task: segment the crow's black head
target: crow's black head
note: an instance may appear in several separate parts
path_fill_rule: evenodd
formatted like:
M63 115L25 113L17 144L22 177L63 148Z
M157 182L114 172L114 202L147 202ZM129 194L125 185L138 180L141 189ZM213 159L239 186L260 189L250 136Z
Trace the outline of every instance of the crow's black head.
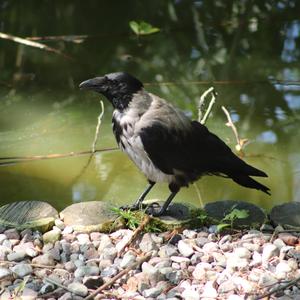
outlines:
M138 92L143 88L143 84L137 79L129 74L122 72L114 73L107 74L102 77L97 77L87 80L83 82L79 85L80 89L86 89L93 90L104 95L112 104L116 108L121 110L127 107L132 98L133 94Z

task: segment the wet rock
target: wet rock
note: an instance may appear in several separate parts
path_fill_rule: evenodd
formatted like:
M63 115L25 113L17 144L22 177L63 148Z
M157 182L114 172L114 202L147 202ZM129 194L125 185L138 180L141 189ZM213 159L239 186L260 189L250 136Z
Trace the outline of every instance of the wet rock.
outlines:
M208 203L205 205L204 209L208 216L219 221L221 221L227 214L231 212L233 208L241 210L248 210L248 217L243 219L236 219L234 222L234 226L247 226L255 227L253 226L260 227L264 223L267 218L265 214L262 209L255 205L247 202L230 200L223 201L219 201Z
M185 257L189 257L193 255L194 253L194 251L191 245L187 243L183 240L180 240L178 243L178 249L181 254Z
M73 293L79 296L85 297L88 293L88 288L84 285L83 284L76 282L74 282L68 285L68 289Z
M11 271L16 274L19 278L23 278L23 277L32 273L33 271L33 270L30 264L23 263L15 265L11 269Z
M88 202L84 202L73 204L64 209L60 214L63 220L65 225L73 227L75 231L86 232L93 232L97 231L104 232L109 232L113 227L116 228L120 227L120 223L116 222L117 216L111 209L108 203L99 201L90 201Z
M288 202L290 203L285 203L281 205L274 206L271 211L270 214L270 219L277 225L282 225L283 227L291 229L292 228L300 228L300 203L298 202Z
M18 230L23 230L27 228L44 232L48 231L53 225L55 220L58 216L58 212L49 204L45 202L37 201L20 201L5 205L0 208L0 225L11 227Z

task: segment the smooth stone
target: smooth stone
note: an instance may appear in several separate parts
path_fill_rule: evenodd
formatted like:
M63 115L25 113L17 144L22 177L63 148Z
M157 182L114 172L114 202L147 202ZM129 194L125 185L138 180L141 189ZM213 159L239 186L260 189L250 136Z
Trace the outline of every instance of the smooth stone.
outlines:
M81 266L77 268L74 274L75 278L78 278L86 276L94 276L99 275L100 271L98 267L96 266Z
M24 260L24 259L26 256L26 255L25 251L20 251L16 252L13 252L8 254L7 257L8 261L13 261L18 262Z
M179 283L182 279L183 278L183 274L181 270L177 270L179 271L173 271L166 274L165 275L166 278L171 284L175 285L179 284Z
M7 239L7 236L6 235L2 233L1 235L0 233L0 246L3 242L3 241Z
M286 261L282 261L281 263L280 261L276 267L276 269L275 274L278 279L282 279L286 278L287 274L288 273L292 271L292 269L290 265Z
M286 245L282 239L278 238L274 240L273 243L279 250L284 247L286 246Z
M18 230L23 230L28 228L34 230L38 230L41 232L45 232L49 230L54 224L54 220L58 217L58 213L56 209L46 202L38 201L18 201L20 202L15 202L5 205L0 208L0 225L8 227L12 227Z
M218 293L221 294L226 294L230 292L235 290L236 287L232 280L229 279L229 280L223 282L219 285L218 289Z
M202 296L201 297L199 291L196 290L191 287L188 287L187 289L186 287L182 294L183 299L188 300L200 300ZM177 297L175 298L172 299L178 299ZM172 298L168 298L167 298L168 300Z
M122 268L126 268L133 264L136 260L136 255L130 252L127 252L123 257L123 258L120 263L120 267Z
M76 282L74 282L68 285L68 289L73 293L79 296L85 297L88 293L88 288L83 284Z
M294 235L290 233L280 233L278 236L279 239L283 241L286 245L291 246L293 246L299 243L299 238Z
M290 203L285 203L281 205L277 205L273 207L270 213L270 218L274 223L274 224L283 226L284 228L293 229L291 228L299 229L300 227L300 203L298 202L288 202Z
M64 293L60 298L59 296L58 300L73 300L73 297L71 293L69 292Z
M260 251L261 246L258 244L251 243L245 242L242 245L243 247L252 252L256 251Z
M230 269L236 269L240 270L245 269L249 266L249 260L245 258L240 258L233 255L232 255L227 259L227 263L226 267Z
M187 238L189 239L193 239L197 238L197 232L193 230L185 229L182 234Z
M202 247L206 244L210 242L210 240L206 237L198 237L195 241L197 245L197 246Z
M37 299L38 293L35 291L29 288L25 287L22 291L22 298L20 299L24 300L23 299L29 300L33 300Z
M56 227L57 227L61 230L64 230L66 226L65 226L64 222L60 219L55 219L54 223Z
M17 229L13 228L10 229L6 230L5 229L4 233L8 240L9 239L14 239L18 240L20 239L20 235ZM0 209L1 211L1 207Z
M180 240L178 243L178 249L181 254L185 257L189 257L193 255L194 254L194 250L193 250L192 246L183 240Z
M204 246L203 244L202 250L205 252L209 254L210 253L215 252L219 250L219 247L217 243L213 242L210 242L206 243Z
M153 240L152 235L149 233L145 233L142 238L141 242L139 244L139 248L144 252L149 252L153 250L158 250L158 248L156 244Z
M207 281L209 282L206 282L204 286L202 295L200 296L203 298L213 298L213 299L218 297L218 294L216 289L214 288L213 283L212 281Z
M266 221L267 217L261 208L251 203L241 201L229 200L225 200L221 201L217 201L209 203L205 205L204 209L207 215L211 218L221 221L227 214L231 212L233 207L240 210L248 210L248 217L241 219L237 219L233 221L234 226L259 227Z
M158 253L158 255L162 258L168 258L172 256L176 256L178 253L177 247L173 246L174 245L170 245L166 244L168 245L163 245L160 249Z
M104 277L111 277L115 276L118 272L118 269L116 267L112 266L110 267L108 267L101 271L101 276Z
M54 284L47 282L41 287L41 288L39 292L41 294L46 294L51 292L55 290L56 286Z
M89 289L96 289L104 283L102 277L100 276L87 276L89 277L84 277L83 280L83 284Z
M12 274L11 270L7 269L8 268L2 267L0 265L0 279L1 281L10 280L12 278Z
M55 230L57 229L52 229L54 230L51 230L43 234L43 241L45 244L50 243L54 243L59 240L61 235L61 231Z
M152 287L154 288L147 289L142 292L144 293L142 293L145 298L156 298L160 295L162 291L162 287Z
M278 280L272 275L268 273L262 273L260 277L258 283L259 286L265 288L263 287L269 288L269 287L274 285L274 284L278 283Z
M120 222L116 221L118 217L112 210L110 205L106 202L98 201L90 201L86 202L77 203L73 204L64 209L60 214L61 218L63 219L66 226L71 226L75 231L84 232L93 232L97 231L104 232L109 232L114 229L120 228L121 225Z
M172 256L171 255L170 260L177 263L184 263L182 262L189 263L190 261L190 259L186 257L176 256Z
M243 247L237 247L239 248L235 248L233 254L237 257L243 259L243 258L248 259L251 257L251 252L247 249Z
M47 266L54 266L55 264L55 262L53 258L50 254L46 253L45 254L38 256L34 258L33 258L32 262L33 264L37 264Z
M31 274L33 271L31 265L25 263L21 263L12 267L11 270L14 273L19 277L22 278L27 275Z
M270 244L265 244L263 248L262 257L262 263L264 264L268 263L268 262L271 258L279 255L279 250L276 246L276 245L269 243Z

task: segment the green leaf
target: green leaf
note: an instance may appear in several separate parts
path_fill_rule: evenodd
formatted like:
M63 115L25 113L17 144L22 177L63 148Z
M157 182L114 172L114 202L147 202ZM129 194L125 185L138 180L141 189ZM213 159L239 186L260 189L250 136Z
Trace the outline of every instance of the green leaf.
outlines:
M146 22L142 21L139 22L135 21L131 21L130 20L129 25L133 32L137 35L148 35L159 32L161 30L157 27L154 27L150 24Z
M232 221L236 219L244 219L248 217L249 215L248 211L244 209L240 210L235 208L236 209L234 209L228 214L223 218L223 221L229 220Z
M222 224L218 224L217 227L217 231L220 232L224 229L231 226L230 224L224 223L220 223Z
M140 34L139 29L140 28L138 23L135 21L130 21L129 24L130 27L135 34L138 35Z

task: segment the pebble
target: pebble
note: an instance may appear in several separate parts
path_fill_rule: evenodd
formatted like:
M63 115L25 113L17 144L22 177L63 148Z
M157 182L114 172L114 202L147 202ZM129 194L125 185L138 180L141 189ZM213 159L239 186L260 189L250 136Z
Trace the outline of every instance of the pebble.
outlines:
M265 244L263 249L262 256L262 262L263 264L267 264L270 259L275 256L278 256L279 254L279 249L275 246L277 245L271 244Z
M250 230L239 239L233 238L228 234L220 238L211 228L204 228L200 231L186 229L171 241L164 242L165 233L152 234L146 233L138 240L125 249L122 248L132 235L134 231L122 229L110 234L105 234L97 232L87 233L78 233L71 227L65 226L61 220L57 219L55 225L51 231L59 232L58 240L46 240L40 233L29 230L18 231L9 229L0 234L0 259L17 263L0 266L0 279L4 289L11 290L18 286L25 276L31 275L32 279L26 283L26 291L31 299L37 299L37 293L42 294L52 293L50 300L81 300L88 295L88 289L94 290L126 268L133 264L144 253L151 252L152 256L150 260L115 282L111 289L124 298L140 300L148 299L167 300L182 298L186 300L217 299L244 300L245 294L256 295L265 293L280 280L292 280L299 276L300 246L294 242L300 240L296 234L280 234L276 240L270 243L272 234L265 234L255 230ZM40 279L46 277L50 278L68 287L72 292L63 293L54 290L58 287ZM294 300L300 293L299 288L295 286L283 292L277 297L288 296ZM54 268L32 268L30 263L43 265L54 266ZM6 290L1 296L6 295Z
M11 268L11 271L17 275L18 277L22 278L27 275L31 274L33 271L31 265L25 263L21 263L16 265Z
M185 257L188 257L192 256L193 253L194 255L194 251L192 247L192 246L183 240L180 240L178 243L178 249L180 253L181 254Z
M11 270L8 269L4 267L0 267L0 281L3 281L11 278L12 277L12 273Z
M68 285L68 289L75 294L79 296L85 297L88 293L88 288L83 284L76 282L74 282Z

